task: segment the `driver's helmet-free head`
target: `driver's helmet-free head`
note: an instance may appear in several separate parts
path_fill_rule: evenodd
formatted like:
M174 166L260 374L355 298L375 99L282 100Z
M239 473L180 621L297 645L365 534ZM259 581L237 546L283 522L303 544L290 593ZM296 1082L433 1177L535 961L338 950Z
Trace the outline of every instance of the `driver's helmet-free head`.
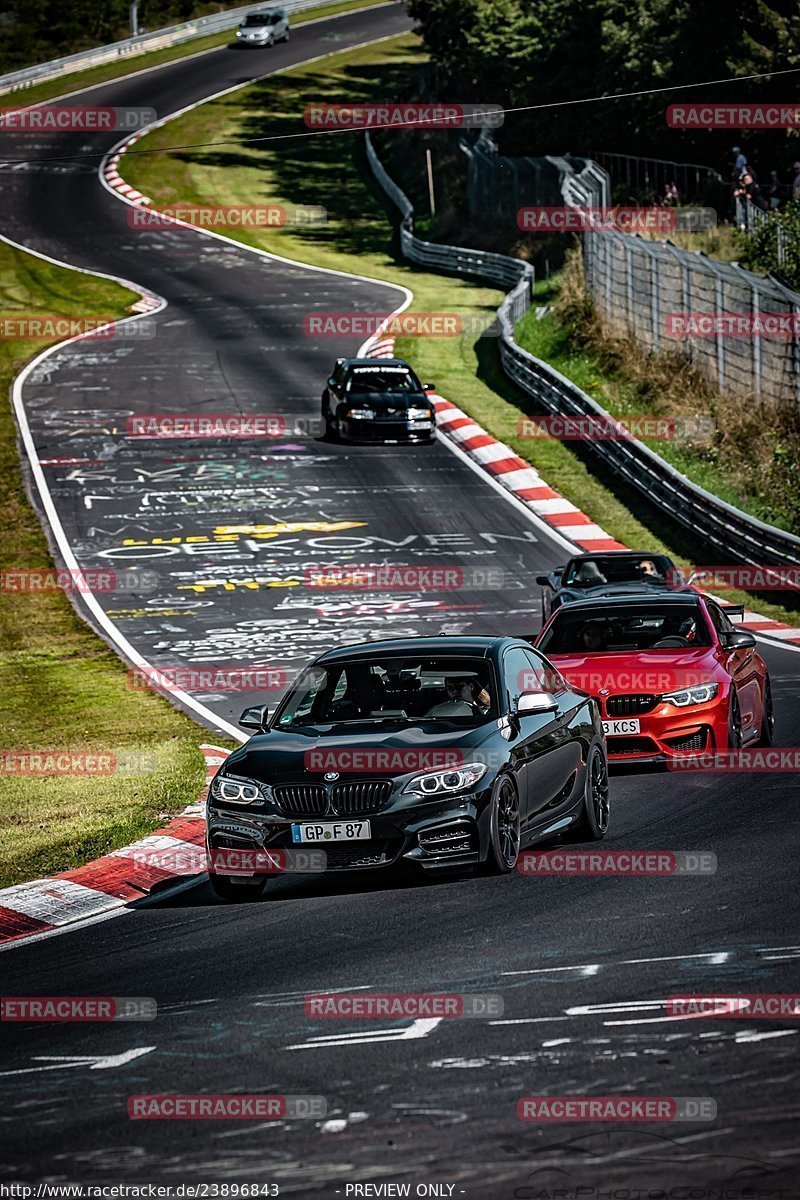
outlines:
M602 625L596 622L591 621L586 623L581 631L581 637L586 648L593 650L603 648L604 640L604 635Z
M603 584L608 581L595 562L590 560L580 564L575 576L576 582L583 584Z

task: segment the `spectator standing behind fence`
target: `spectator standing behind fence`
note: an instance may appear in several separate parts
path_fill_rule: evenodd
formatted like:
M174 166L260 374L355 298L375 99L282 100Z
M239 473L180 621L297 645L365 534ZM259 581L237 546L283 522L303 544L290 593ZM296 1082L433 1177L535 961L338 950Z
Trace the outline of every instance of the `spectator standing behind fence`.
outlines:
M773 211L781 207L785 198L785 186L780 182L777 171L774 170L770 172L770 178L767 190L767 197L769 205L769 209Z
M768 206L766 201L762 195L758 185L755 181L751 173L747 170L743 174L739 185L734 192L735 197L749 198L749 200L761 210L766 210Z
M735 156L732 171L732 178L734 182L738 182L742 174L748 166L747 158L739 146L734 146L731 151Z
M793 169L795 173L792 186L792 199L796 201L800 201L800 162L795 162L793 165Z
M663 202L666 206L677 207L680 202L680 195L675 181L666 182Z

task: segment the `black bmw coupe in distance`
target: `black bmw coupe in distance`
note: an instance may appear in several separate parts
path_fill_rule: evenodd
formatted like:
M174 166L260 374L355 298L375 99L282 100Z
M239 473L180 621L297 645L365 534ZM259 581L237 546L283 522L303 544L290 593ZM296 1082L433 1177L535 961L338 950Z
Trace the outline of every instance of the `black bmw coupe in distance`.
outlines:
M434 438L436 422L435 405L428 394L433 388L432 384L422 384L409 364L399 359L352 358L338 360L323 392L321 406L326 435L329 439L353 442L417 442L430 443Z
M325 850L327 870L381 869L406 860L430 871L484 865L500 874L514 870L522 847L563 832L573 841L603 838L609 822L609 786L604 736L597 701L572 687L531 645L511 637L432 637L382 641L344 647L322 654L299 676L271 716L263 706L245 710L239 724L257 732L226 759L210 786L207 815L208 854L225 849L251 851ZM227 899L254 899L262 892L265 873L236 874L211 872L216 894Z

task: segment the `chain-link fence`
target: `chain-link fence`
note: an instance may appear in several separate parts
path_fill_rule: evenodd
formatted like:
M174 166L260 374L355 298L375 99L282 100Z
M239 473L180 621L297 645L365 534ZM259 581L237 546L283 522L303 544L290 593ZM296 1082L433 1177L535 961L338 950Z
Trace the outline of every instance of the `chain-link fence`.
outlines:
M584 273L596 307L608 331L634 337L641 345L654 350L678 349L690 364L722 390L784 406L800 407L800 295L770 276L762 277L733 264L719 262L700 252L680 249L667 240L656 241L611 231L588 231L583 235ZM592 162L571 178L564 198L569 204L596 206L603 195L596 178L599 168Z
M720 263L700 253L681 251L668 241L657 242L612 232L587 232L584 236L584 272L597 309L607 330L634 337L641 345L655 350L678 349L689 363L722 390L754 396L778 406L800 405L800 295L771 279L760 277L733 264Z
M463 137L459 145L468 158L467 183L467 205L471 220L499 226L517 226L518 210L531 205L556 206L563 204L562 189L564 180L574 173L576 162L579 170L585 165L585 159L573 160L558 156L522 157L501 156L487 129L474 143Z

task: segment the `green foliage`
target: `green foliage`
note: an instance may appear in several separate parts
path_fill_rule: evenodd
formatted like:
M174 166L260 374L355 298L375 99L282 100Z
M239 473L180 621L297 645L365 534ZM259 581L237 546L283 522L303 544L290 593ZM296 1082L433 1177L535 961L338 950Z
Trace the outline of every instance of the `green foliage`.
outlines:
M409 12L417 19L449 99L502 102L506 106L549 106L562 101L581 101L601 95L619 95L800 66L800 30L795 0L727 0L721 11L719 0L409 0ZM599 103L549 107L509 117L502 138L504 150L540 153L616 149L661 156L725 165L732 136L729 131L676 132L667 128L664 109L674 101L786 100L789 91L785 78L679 91L670 95L642 95ZM757 134L765 153L764 167L784 166L786 133Z
M778 213L764 221L751 234L742 234L743 261L749 269L762 271L777 271L790 287L800 290L800 201L793 201ZM779 237L782 250L782 262L778 259Z
M6 6L0 16L0 72L7 72L129 37L129 0L50 0L17 0ZM237 5L196 0L139 0L139 22L141 27L153 30Z

